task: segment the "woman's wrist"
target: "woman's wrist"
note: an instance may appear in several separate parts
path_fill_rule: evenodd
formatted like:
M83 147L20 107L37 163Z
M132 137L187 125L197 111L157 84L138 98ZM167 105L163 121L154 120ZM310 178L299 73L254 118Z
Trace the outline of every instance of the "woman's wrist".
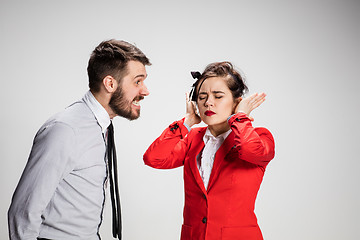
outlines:
M187 126L191 127L197 123L196 118L196 116L192 116L195 114L187 114L186 113L184 122Z
M236 113L243 113L247 115L248 115L244 110L240 110Z

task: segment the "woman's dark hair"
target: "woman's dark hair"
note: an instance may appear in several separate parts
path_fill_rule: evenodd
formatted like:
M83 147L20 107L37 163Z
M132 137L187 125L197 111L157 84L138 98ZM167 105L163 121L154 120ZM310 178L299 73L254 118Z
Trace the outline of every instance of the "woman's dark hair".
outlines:
M92 53L89 60L87 69L88 73L89 81L89 87L92 91L97 92L100 90L100 85L102 81L107 75L111 76L119 82L124 75L128 72L126 71L127 63L132 60L140 62L145 65L151 65L149 60L142 51L135 46L125 41L112 39L110 40L104 41L99 44Z
M197 79L193 86L192 94L191 99L193 101L197 101L198 96L201 86L206 79L212 77L224 77L230 90L232 93L234 99L241 97L248 91L248 87L246 86L245 81L239 72L235 70L233 66L230 62L225 61L223 62L217 62L209 64L205 69L202 74L198 72L191 72L192 76Z

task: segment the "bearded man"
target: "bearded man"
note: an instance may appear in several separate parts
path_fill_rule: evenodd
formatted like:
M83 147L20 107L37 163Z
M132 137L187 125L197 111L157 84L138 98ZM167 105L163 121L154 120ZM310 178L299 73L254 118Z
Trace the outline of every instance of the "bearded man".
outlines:
M112 165L107 164L113 160L116 166L116 156L111 160L108 136L112 135L107 128L112 128L112 120L116 115L132 120L137 119L140 115L140 101L150 93L144 83L147 76L145 65L151 65L150 61L140 49L127 42L113 39L100 43L92 53L88 63L89 90L80 101L74 103L61 112L53 116L40 128L35 137L29 158L13 196L8 213L9 235L11 239L100 239L99 230L102 220L107 179L111 173ZM115 226L113 232L114 237L121 238L121 222L120 209L114 209L114 205L120 206L120 202L114 202L114 193L112 193L113 211L116 211L113 219ZM111 189L113 181L117 186L117 176L115 167L115 180L109 179Z

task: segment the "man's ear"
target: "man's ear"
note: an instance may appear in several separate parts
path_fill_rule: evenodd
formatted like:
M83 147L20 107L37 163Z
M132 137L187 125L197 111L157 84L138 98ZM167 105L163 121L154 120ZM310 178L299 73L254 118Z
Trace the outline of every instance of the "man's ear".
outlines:
M104 86L104 87L108 93L114 93L118 86L118 83L117 82L112 76L108 75L105 78L104 76L103 82L102 82Z

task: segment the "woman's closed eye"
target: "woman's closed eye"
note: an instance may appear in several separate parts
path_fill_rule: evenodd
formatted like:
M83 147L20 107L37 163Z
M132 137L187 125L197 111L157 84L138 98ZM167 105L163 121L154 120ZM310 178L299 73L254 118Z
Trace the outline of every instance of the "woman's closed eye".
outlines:
M207 94L202 93L200 94L199 94L198 98L201 102L201 100L205 100L207 98Z
M202 100L204 100L208 97L206 96L200 96L197 98L201 101ZM223 95L215 95L214 97L215 99L219 99L223 98Z

